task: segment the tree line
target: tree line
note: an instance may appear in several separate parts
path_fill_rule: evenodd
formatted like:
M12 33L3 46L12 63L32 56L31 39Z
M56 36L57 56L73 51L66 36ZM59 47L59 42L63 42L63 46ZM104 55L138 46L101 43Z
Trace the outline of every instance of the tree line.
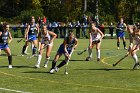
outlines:
M84 13L85 14L88 16L92 16L93 18L97 15L97 11L98 9L98 13L100 22L117 22L118 19L122 17L129 23L131 22L135 22L140 21L140 0L5 0L0 0L0 20L5 20L12 21L16 22L20 20L25 21L26 21L30 18L27 17L34 15L36 17L41 16L41 17L45 16L51 21L72 21L81 20L81 19ZM97 5L97 1L98 1L98 8Z

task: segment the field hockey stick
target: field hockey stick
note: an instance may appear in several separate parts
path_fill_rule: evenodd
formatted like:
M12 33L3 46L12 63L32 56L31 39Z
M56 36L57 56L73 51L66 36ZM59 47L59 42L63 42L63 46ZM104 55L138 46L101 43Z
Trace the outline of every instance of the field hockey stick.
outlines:
M115 63L112 65L115 66L127 57L130 55L128 54L131 54L134 50L138 49L136 48L134 49L130 52L129 52L123 57ZM138 45L139 45L139 44L138 43Z
M19 39L21 40L17 40L17 43L19 43L24 39Z
M77 55L81 55L82 54L88 50L88 48L84 49L84 50L77 53Z
M27 58L27 59L31 59L31 58L39 56L37 55L39 54L36 54L32 55L28 57ZM42 50L46 48L47 46L47 44L45 44L45 46L41 49L39 50Z
M65 67L65 71L64 74L67 75L68 74L67 67L68 69L68 64L70 59L71 58L69 58L66 63ZM69 55L71 57L72 54L74 50L73 48L71 52Z

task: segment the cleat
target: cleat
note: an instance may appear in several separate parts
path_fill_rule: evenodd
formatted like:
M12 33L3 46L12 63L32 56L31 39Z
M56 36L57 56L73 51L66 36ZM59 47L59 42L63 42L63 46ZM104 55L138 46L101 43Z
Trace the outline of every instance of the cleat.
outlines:
M50 72L50 74L53 74L55 70L56 69L51 69Z
M119 50L121 48L118 47L117 49Z
M11 69L12 67L12 65L9 65L8 68Z
M36 54L31 55L34 57L35 57L39 56Z
M35 64L35 68L40 68L40 65L37 64L36 66Z
M58 69L60 68L56 67L52 69L51 68L50 73L53 74L55 70L57 72L60 70Z
M97 58L97 61L100 61L100 58Z
M134 64L136 65L133 66L133 70L138 69L139 69L140 64L138 63L140 62Z
M48 67L47 64L44 64L44 68L47 68Z
M90 61L92 58L91 57L87 57L86 60L86 61Z
M58 72L59 70L59 68L57 67L55 67L55 71Z
M126 47L123 49L128 50Z

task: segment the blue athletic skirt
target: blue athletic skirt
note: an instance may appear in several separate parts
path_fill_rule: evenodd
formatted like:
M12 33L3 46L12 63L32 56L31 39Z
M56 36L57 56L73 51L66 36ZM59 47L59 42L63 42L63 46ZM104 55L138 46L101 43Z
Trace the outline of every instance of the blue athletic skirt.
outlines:
M125 37L125 32L123 31L117 31L116 33L118 38L119 36L120 38Z
M64 44L61 44L57 52L61 54L62 54L66 53L64 49ZM67 49L68 53L70 54L72 51L72 49Z
M0 49L3 49L1 50L8 48L9 47L8 44L0 44Z
M28 41L33 41L38 39L36 37L38 36L34 35L28 35Z

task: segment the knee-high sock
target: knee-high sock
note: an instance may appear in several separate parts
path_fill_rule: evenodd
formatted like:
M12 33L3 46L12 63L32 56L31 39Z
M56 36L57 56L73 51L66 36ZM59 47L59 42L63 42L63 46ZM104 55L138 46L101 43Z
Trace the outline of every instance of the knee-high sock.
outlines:
M120 47L120 42L117 42L117 47Z
M47 59L46 57L44 64L47 65L48 65L48 63L50 59L50 57L48 57Z
M34 46L35 47L33 43L31 43L31 48L33 51Z
M35 54L37 49L37 47L33 47L33 51L32 49L33 53L31 54Z
M100 58L100 49L98 49L97 52L97 58Z
M125 41L123 43L125 49L126 45L126 42Z
M55 68L56 64L56 61L53 60L52 63L52 69Z
M64 59L57 67L59 68L65 65L66 63L66 61Z
M92 49L88 48L89 57L93 58L92 57Z
M37 65L41 65L40 64L42 58L42 55L38 55L37 64Z
M8 56L9 65L12 65L12 56Z
M138 64L138 58L136 54L135 54L132 56L136 64L137 62Z
M25 44L22 49L22 54L24 54L26 49L26 48Z
M28 47L27 45L26 48L24 52L25 53L27 53Z

